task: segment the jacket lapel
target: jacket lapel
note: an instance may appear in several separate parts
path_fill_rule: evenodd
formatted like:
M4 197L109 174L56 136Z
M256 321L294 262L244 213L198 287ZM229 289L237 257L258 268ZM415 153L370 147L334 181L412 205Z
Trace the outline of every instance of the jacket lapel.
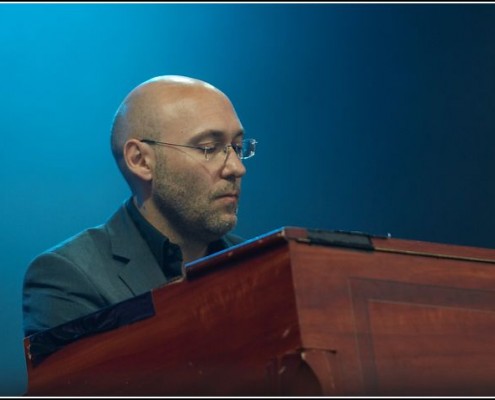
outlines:
M119 260L122 265L119 275L122 280L129 288L134 295L138 295L158 287L166 283L166 279L148 245L140 234L128 213L124 204L111 218L108 222L107 227L112 248L113 258Z

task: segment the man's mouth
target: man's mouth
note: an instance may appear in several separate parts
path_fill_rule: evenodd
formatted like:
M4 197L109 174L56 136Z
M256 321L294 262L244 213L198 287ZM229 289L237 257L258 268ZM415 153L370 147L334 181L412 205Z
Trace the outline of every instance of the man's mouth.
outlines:
M228 197L239 198L239 193L237 192L229 192L231 193L227 193L217 196L221 198L222 197Z

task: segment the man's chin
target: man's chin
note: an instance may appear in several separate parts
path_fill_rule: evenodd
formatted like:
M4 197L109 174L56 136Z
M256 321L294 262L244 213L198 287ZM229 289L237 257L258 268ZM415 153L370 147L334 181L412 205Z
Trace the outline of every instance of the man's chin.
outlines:
M228 213L230 214L224 215L220 218L210 227L210 231L220 238L226 234L230 231L235 228L238 219L236 214L232 214Z

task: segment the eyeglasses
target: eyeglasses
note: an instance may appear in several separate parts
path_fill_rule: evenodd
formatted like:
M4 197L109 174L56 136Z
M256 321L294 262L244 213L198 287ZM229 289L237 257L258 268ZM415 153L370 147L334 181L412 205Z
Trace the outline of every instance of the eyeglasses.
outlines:
M253 157L255 153L257 141L254 139L245 139L238 143L224 145L220 143L212 142L197 146L176 144L158 141L150 139L140 139L141 142L151 145L173 146L190 148L200 150L207 161L213 159L222 152L227 156L231 147L234 150L238 158L242 160Z

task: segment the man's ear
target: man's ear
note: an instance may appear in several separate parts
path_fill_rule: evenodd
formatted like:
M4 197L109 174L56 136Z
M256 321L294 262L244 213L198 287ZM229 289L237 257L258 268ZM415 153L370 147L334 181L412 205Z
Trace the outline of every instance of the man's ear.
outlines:
M151 146L136 139L130 139L124 144L123 153L123 157L129 171L138 178L145 181L151 181L153 176L154 156Z

